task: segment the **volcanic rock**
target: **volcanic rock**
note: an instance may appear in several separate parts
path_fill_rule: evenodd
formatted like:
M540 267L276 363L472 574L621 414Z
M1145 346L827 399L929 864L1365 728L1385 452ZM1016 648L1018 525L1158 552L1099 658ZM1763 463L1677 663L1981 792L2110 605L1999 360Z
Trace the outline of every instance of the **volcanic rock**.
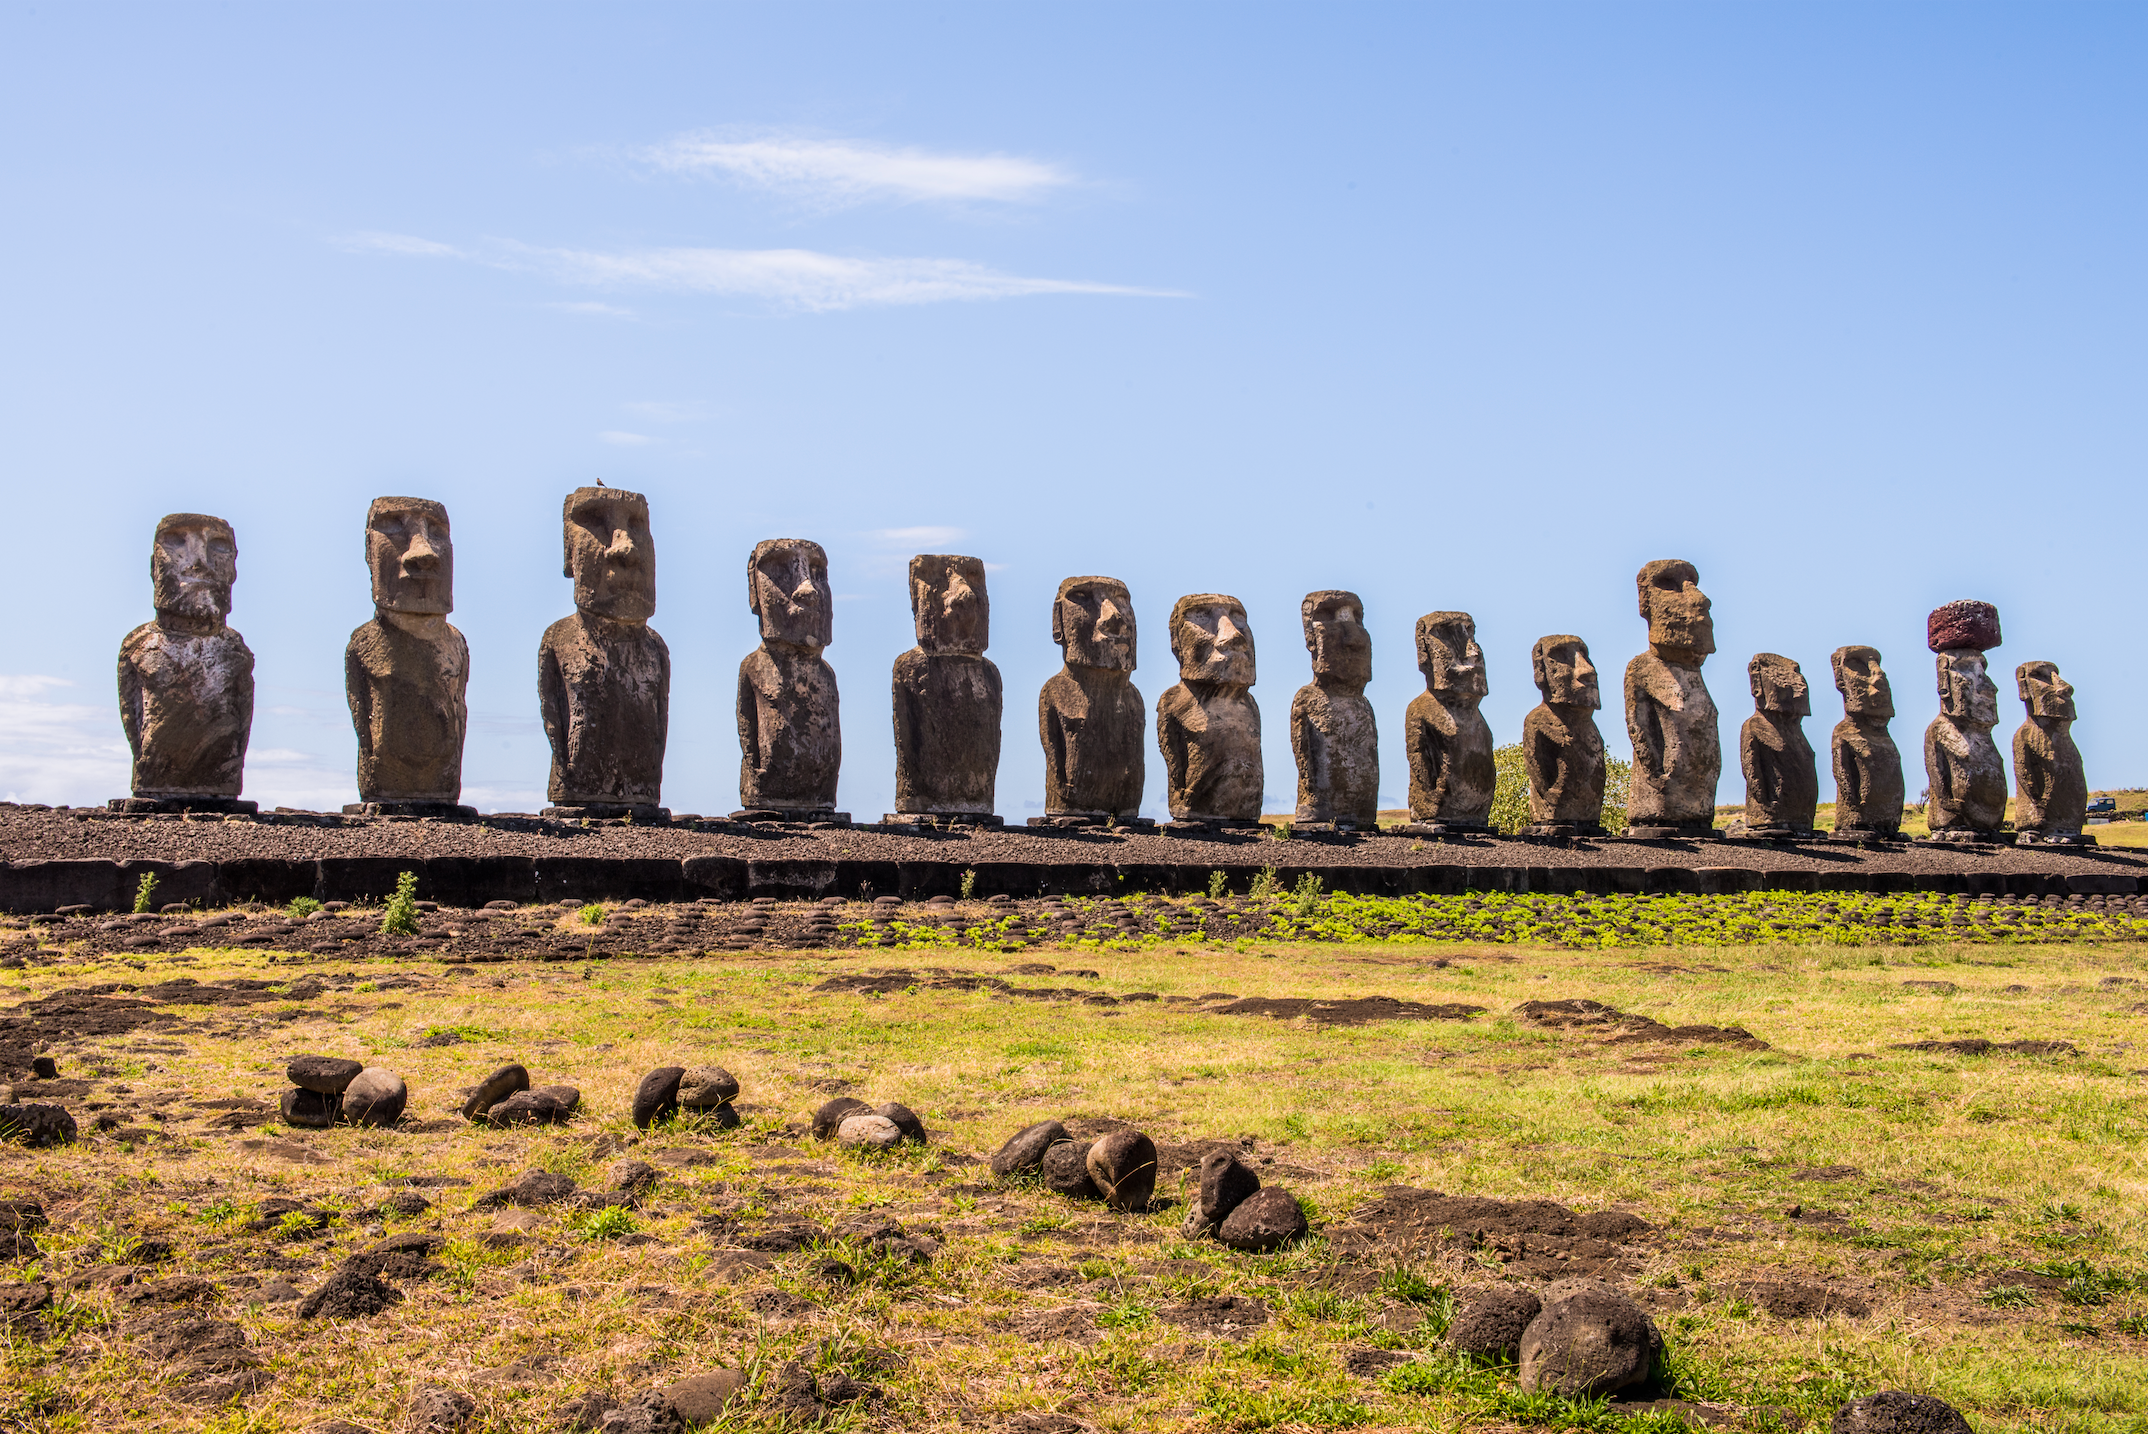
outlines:
M1038 1170L1049 1148L1070 1138L1064 1125L1055 1118L1026 1127L1008 1139L991 1158L990 1167L996 1177L1003 1179L1022 1174L1032 1174Z
M341 1095L363 1069L362 1063L349 1059L310 1054L295 1057L287 1065L287 1078L295 1087L329 1096Z
M1247 1197L1217 1227L1217 1239L1230 1247L1245 1251L1268 1251L1303 1237L1308 1227L1303 1211L1296 1198L1284 1189L1270 1187L1259 1190Z

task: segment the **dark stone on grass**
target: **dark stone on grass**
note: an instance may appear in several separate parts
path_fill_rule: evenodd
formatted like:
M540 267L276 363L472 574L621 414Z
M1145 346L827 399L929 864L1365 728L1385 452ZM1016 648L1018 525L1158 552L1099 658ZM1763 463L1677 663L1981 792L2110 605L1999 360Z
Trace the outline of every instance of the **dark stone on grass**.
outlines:
M1217 1239L1232 1248L1250 1252L1270 1251L1303 1237L1308 1228L1302 1208L1296 1198L1284 1189L1269 1187L1255 1192L1240 1203L1217 1227Z
M1069 1197L1093 1199L1102 1198L1088 1171L1087 1158L1091 1146L1089 1142L1069 1140L1052 1145L1046 1152L1040 1164L1040 1174L1046 1186L1055 1192Z
M1212 1151L1203 1157L1199 1167L1198 1202L1203 1218L1213 1225L1219 1225L1245 1201L1261 1188L1258 1175L1235 1155L1226 1151Z
M290 1087L280 1093L279 1110L282 1121L287 1125L304 1128L328 1128L335 1124L341 1109L340 1096L325 1095L308 1088Z
M511 1063L500 1068L479 1085L462 1107L462 1113L466 1120L477 1121L493 1106L512 1094L529 1089L528 1071L521 1065Z
M1517 1361L1524 1333L1542 1310L1542 1303L1534 1293L1524 1289L1506 1287L1484 1291L1470 1298L1443 1338L1445 1346L1460 1353L1489 1361Z
M873 1113L892 1122L900 1132L903 1140L921 1144L927 1141L927 1131L921 1119L907 1106L898 1102L888 1102L873 1108Z
M1101 1198L1114 1208L1127 1211L1145 1210L1154 1191L1158 1166L1157 1147L1148 1136L1137 1131L1121 1130L1106 1134L1089 1147L1086 1158L1087 1171Z
M339 1269L302 1301L296 1310L300 1318L350 1319L379 1314L404 1298L401 1293L377 1277L357 1268L345 1267Z
M613 1167L609 1181L609 1189L627 1194L637 1199L647 1194L660 1178L659 1173L654 1167L643 1161L630 1159L622 1161Z
M992 1157L990 1167L994 1176L1003 1179L1018 1175L1036 1173L1050 1147L1070 1138L1064 1125L1055 1118L1026 1127L1007 1140Z
M468 1395L437 1385L420 1385L412 1397L406 1427L415 1434L449 1434L467 1428L476 1414L476 1402Z
M493 1107L485 1116L487 1123L502 1128L518 1125L547 1125L564 1123L572 1118L579 1105L580 1095L578 1089L568 1086L548 1086L514 1094Z
M1646 1313L1634 1301L1609 1287L1589 1280L1560 1281L1545 1291L1542 1310L1524 1332L1520 1346L1520 1385L1524 1390L1552 1392L1568 1399L1601 1398L1641 1384L1652 1378L1662 1349L1661 1337Z
M676 1086L676 1098L679 1105L697 1109L706 1109L726 1105L740 1093L740 1087L736 1078L721 1066L703 1066L687 1071Z
M843 1120L854 1114L873 1113L873 1108L868 1103L853 1097L836 1097L821 1106L816 1112L812 1121L812 1133L815 1138L824 1140L833 1138Z
M59 1073L55 1058L49 1055L39 1055L32 1058L31 1066L33 1078L41 1080L58 1079Z
M379 1127L393 1126L400 1120L407 1104L408 1088L400 1076L381 1068L367 1068L356 1077L342 1091L342 1118L350 1124Z
M75 1120L64 1108L56 1105L31 1103L27 1104L0 1104L0 1140L17 1142L35 1149L71 1143L77 1138L78 1130Z
M1837 1410L1830 1423L1830 1434L1970 1434L1970 1425L1956 1409L1935 1397L1895 1391L1884 1391L1850 1401Z
M679 1085L686 1072L684 1067L667 1066L654 1069L642 1079L635 1095L631 1112L634 1125L644 1129L670 1116L677 1109Z
M286 1073L291 1084L301 1089L331 1096L340 1096L365 1067L358 1061L321 1055L308 1054L295 1057L288 1063Z
M577 1186L574 1180L566 1176L543 1170L533 1170L526 1173L513 1185L506 1189L511 1192L509 1203L525 1206L534 1207L560 1202L576 1193Z

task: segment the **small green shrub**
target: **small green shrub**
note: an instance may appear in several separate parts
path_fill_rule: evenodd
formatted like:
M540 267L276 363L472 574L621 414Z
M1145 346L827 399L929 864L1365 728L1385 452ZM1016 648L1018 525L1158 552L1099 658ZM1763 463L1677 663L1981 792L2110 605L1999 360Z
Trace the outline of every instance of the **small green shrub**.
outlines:
M296 920L302 920L321 909L321 902L309 897L299 897L292 900L287 907L287 915Z
M960 898L965 901L971 900L974 894L977 876L972 868L962 873L960 884Z
M1249 889L1249 896L1257 899L1274 897L1281 893L1282 887L1276 868L1272 865L1263 868L1255 877Z
M1227 880L1226 873L1219 869L1211 871L1207 886L1207 894L1210 899L1218 899L1224 895L1227 887Z
M605 918L607 908L597 903L588 903L578 909L578 916L582 924L589 926L601 925Z
M152 903L154 891L158 883L154 873L144 872L140 879L135 896L132 909L134 914L146 914L154 909Z
M1299 917L1311 917L1322 895L1323 885L1322 880L1311 872L1302 874L1291 893L1296 913Z
M570 1224L584 1240L597 1241L616 1239L636 1232L638 1224L632 1212L622 1206L608 1206L576 1216Z
M382 935L415 935L419 930L415 900L417 878L413 872L405 871L399 875L394 893L385 904L380 931Z

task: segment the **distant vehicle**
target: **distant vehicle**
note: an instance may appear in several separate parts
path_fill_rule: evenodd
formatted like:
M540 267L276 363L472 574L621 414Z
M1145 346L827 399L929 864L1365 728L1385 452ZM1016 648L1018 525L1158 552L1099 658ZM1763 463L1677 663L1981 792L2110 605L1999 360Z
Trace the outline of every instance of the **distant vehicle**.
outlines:
M2115 813L2117 806L2115 798L2109 797L2091 799L2086 806L2086 813L2091 814L2108 814Z

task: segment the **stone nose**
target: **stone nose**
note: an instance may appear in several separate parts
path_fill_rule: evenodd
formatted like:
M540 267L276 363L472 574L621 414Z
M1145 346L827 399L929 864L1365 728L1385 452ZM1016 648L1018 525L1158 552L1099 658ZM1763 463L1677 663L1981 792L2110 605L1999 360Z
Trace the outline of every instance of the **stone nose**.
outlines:
M630 531L624 528L614 530L605 554L608 560L620 563L630 563L637 557L639 549Z
M431 541L429 533L424 527L418 527L412 531L401 560L401 567L407 573L436 571L441 566L441 555Z
M1106 599L1099 609L1096 625L1096 630L1100 633L1116 636L1124 632L1126 625L1125 617L1118 605L1110 599Z
M1218 649L1235 650L1246 646L1246 637L1243 630L1227 616L1220 620L1217 628L1216 645Z
M819 596L819 590L809 576L797 585L790 594L790 600L794 605L802 607L815 605Z

